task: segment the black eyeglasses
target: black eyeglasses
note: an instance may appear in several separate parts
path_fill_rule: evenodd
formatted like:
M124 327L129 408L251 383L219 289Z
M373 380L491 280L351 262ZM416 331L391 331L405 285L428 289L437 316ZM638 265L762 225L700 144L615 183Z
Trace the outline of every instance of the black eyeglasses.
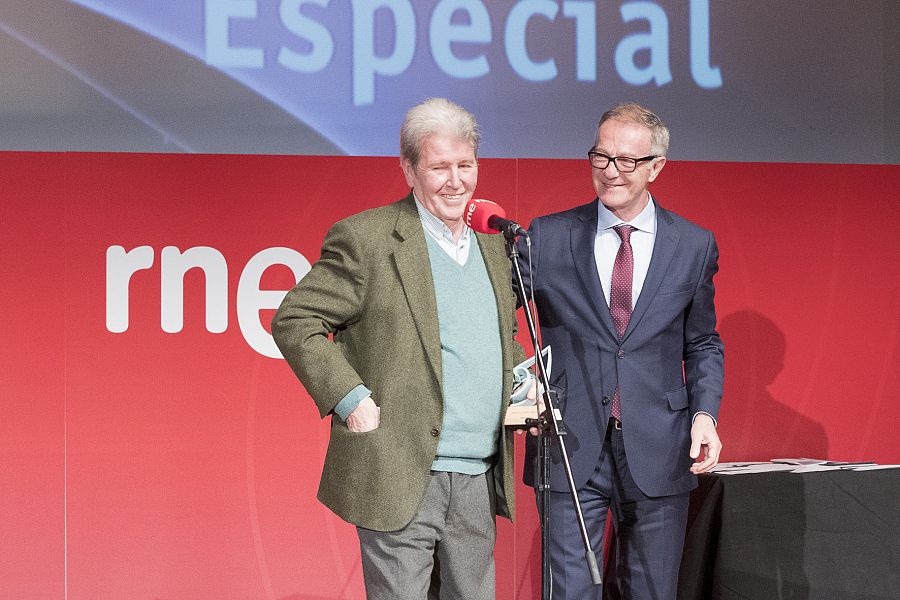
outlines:
M588 151L588 157L592 167L601 170L607 168L611 161L619 173L629 173L634 171L640 163L658 158L658 155L651 155L639 158L623 157L612 157L604 153L593 151Z

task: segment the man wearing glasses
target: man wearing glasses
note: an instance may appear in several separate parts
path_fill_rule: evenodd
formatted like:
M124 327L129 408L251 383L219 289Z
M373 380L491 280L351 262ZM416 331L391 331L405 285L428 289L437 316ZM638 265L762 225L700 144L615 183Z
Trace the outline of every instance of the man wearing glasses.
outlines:
M532 282L545 345L553 348L554 364L550 383L559 394L574 480L594 550L600 551L608 508L612 512L617 539L614 578L624 599L674 599L687 519L689 493L696 485L695 474L709 471L716 465L722 446L715 429L723 383L723 345L716 330L713 277L717 270L717 249L713 234L663 208L648 190L665 165L669 136L667 128L654 113L636 104L622 104L602 115L593 148L588 153L597 200L579 207L533 220L531 227L531 264L523 244L520 262L527 280ZM568 485L557 453L551 466L551 564L554 600L601 598L601 589L592 587ZM533 486L537 440L527 440L525 482Z

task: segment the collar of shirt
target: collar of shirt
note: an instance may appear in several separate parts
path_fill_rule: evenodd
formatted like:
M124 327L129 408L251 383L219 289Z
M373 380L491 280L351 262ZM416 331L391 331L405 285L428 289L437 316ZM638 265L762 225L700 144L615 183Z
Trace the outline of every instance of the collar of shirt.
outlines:
M454 241L452 233L448 226L440 219L425 208L414 195L415 204L425 232L432 237L445 252L460 265L464 265L467 259L471 241L471 230L467 225L463 225L463 232L458 241Z
M640 231L652 234L655 234L656 226L656 217L655 202L651 195L648 202L640 214L627 223ZM599 234L604 231L624 222L616 216L598 200L598 222L597 233Z

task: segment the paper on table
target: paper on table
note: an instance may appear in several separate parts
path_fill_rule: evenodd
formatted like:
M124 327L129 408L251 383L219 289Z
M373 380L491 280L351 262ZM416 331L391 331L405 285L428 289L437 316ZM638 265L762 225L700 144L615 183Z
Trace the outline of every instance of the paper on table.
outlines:
M806 465L823 464L829 461L825 459L801 458L777 458L770 461L776 463L781 463L797 465Z
M881 468L900 468L900 465L876 465L870 462L852 462L830 461L819 459L812 459L799 458L795 459L774 459L769 462L745 462L719 463L712 472L722 475L770 472L780 472L803 473L838 470L865 470Z
M821 471L840 470L844 468L840 465L834 464L830 464L826 463L811 464L796 466L791 472L798 473L817 472Z
M740 469L749 467L754 465L769 464L766 462L759 462L750 461L746 462L721 462L716 465L715 469L718 470L729 469L727 470L736 469Z
M750 463L721 463L714 468L713 473L724 475L771 472L783 471L788 472L797 468L795 465L774 463L770 462L754 462Z

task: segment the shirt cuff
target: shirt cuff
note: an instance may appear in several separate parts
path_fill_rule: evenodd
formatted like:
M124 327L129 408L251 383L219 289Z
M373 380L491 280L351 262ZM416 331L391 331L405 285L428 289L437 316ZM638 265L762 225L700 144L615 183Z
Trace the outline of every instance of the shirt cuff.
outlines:
M692 425L695 420L697 416L701 414L709 416L713 421L714 425L714 427L717 427L717 421L715 417L714 417L710 414L704 411L699 411L693 415L692 420Z
M371 391L362 384L360 384L355 387L334 407L333 412L339 416L345 422L347 418L360 403L362 400L371 395Z

